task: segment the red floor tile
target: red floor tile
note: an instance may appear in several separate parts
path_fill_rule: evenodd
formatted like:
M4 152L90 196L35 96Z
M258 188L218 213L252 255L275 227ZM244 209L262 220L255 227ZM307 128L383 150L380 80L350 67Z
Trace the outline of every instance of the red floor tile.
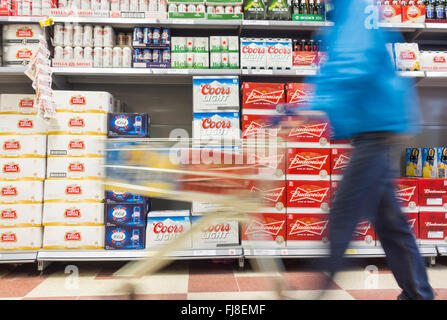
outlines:
M22 278L14 278L10 279L0 278L0 298L18 297L22 297L26 295L45 280L45 277L31 277L27 278L26 277Z
M435 300L447 300L447 289L441 288L443 289L434 289L435 295Z
M290 290L320 290L324 289L327 282L328 278L324 273L320 272L288 272L282 274L286 280ZM342 289L332 281L331 281L327 289Z
M369 289L365 290L347 290L348 293L354 298L358 300L397 300L397 296L401 293L401 290L395 289Z
M238 277L236 278L240 291L271 291L275 290L275 284L272 282L275 280L282 280L281 278L277 277L278 278L272 277L255 277L249 276L251 277Z
M188 292L238 292L239 290L237 285L236 280L233 274L190 274L188 284Z

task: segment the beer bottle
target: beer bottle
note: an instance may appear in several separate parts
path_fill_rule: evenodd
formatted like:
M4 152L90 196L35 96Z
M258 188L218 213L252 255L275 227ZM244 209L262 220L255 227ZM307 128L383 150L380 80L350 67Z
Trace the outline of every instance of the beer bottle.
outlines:
M300 9L300 13L303 14L309 14L307 5L306 0L301 0Z
M440 20L444 20L445 18L445 4L444 0L439 0L441 1L438 1L435 7L435 19Z
M320 15L324 15L324 4L322 4L320 0L316 0L316 14Z
M312 51L316 51L315 48L314 40L310 40L309 43L309 51L314 52Z
M293 14L299 14L300 12L300 0L293 0L293 11L292 9Z
M317 51L324 51L322 40L318 40Z
M304 40L301 40L301 50L299 51L306 51L306 40L302 39Z
M430 0L426 1L426 18L429 19L435 19L435 12L434 1L436 0Z
M308 10L309 14L313 14L312 15L316 14L316 9L314 4L314 0L309 0L309 6Z

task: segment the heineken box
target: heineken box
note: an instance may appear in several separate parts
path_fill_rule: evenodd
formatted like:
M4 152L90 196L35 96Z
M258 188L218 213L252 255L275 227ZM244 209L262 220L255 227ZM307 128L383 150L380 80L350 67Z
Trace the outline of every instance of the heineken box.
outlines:
M185 69L186 67L186 53L184 52L173 52L171 55L171 67L177 69Z
M171 51L172 53L181 52L186 52L186 37L171 37Z
M243 13L207 13L207 19L210 20L242 20L243 18Z
M193 40L193 52L200 53L208 53L209 51L209 38L207 37L194 37Z
M306 14L293 14L292 16L292 20L295 21L319 21L317 22L325 21L325 19L324 15Z
M208 69L209 67L209 54L208 52L202 53L204 52L195 52L193 58L193 68L196 69Z
M210 52L238 52L239 50L239 37L237 36L211 36L210 39Z
M205 17L205 12L169 12L168 18L173 19L204 19Z

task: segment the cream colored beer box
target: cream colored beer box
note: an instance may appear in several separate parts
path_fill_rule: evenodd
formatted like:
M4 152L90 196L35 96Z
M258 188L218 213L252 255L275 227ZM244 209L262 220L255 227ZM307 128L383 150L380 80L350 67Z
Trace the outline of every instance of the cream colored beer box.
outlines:
M0 180L45 180L45 175L46 159L42 158L0 158Z
M35 204L43 202L43 181L0 181L0 204Z
M47 149L48 158L55 157L104 157L105 137L101 136L83 135L48 135L48 151Z
M42 222L44 226L62 226L71 225L94 226L104 225L104 203L44 203Z
M38 110L34 102L35 98L35 94L0 94L0 113L23 114L37 114Z
M91 158L71 157L67 157L59 158L53 157L47 159L47 179L103 179L105 175L104 163L103 158Z
M94 113L104 113L115 112L115 104L113 96L109 92L86 91L62 91L56 90L52 92L55 103L56 112L83 113L83 112Z
M0 157L17 158L25 158L29 157L40 158L46 158L46 135L0 135Z
M20 43L32 41L37 42L39 41L39 36L43 35L43 29L37 24L11 24L3 26L2 34L2 38L4 43Z
M104 199L104 189L101 181L97 180L81 180L59 179L53 180L45 180L45 188L44 199L45 203L82 202L102 202Z
M43 249L76 249L81 250L104 249L104 245L105 231L104 226L49 226L44 228Z
M36 135L38 134L43 135L47 133L47 122L43 119L35 115L26 115L0 114L0 135L20 135L31 134Z
M57 113L55 117L49 121L49 125L48 134L60 134L69 135L73 134L86 135L101 135L105 136L107 133L107 115L99 113Z
M30 228L27 227L23 228L0 228L0 251L7 251L12 250L16 251L27 250L39 250L42 246L42 227L34 227Z
M0 228L9 227L34 227L41 226L42 222L42 204L0 204Z
M19 44L3 45L3 66L10 66L27 65L31 59L33 55L37 52L38 44L34 43L29 43L25 44Z

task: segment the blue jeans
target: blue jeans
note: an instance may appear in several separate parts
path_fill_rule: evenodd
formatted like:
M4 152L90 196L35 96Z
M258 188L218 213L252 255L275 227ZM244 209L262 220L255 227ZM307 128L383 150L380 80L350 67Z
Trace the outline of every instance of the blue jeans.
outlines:
M390 153L389 134L381 132L367 133L356 136L353 141L354 148L350 162L344 173L344 177L339 186L330 212L329 223L329 232L331 253L330 257L329 270L331 279L342 266L343 258L357 224L362 217L368 219L374 226L379 239L386 254L386 260L398 284L402 290L402 298L407 299L434 299L434 294L428 280L424 258L421 255L407 221L402 212L395 196L389 157Z

